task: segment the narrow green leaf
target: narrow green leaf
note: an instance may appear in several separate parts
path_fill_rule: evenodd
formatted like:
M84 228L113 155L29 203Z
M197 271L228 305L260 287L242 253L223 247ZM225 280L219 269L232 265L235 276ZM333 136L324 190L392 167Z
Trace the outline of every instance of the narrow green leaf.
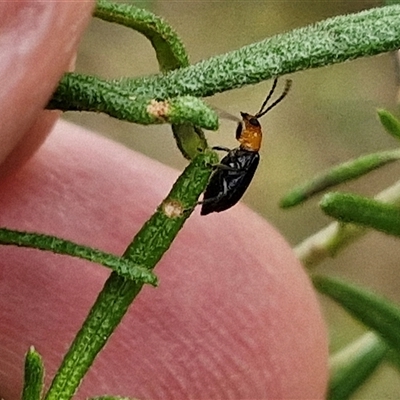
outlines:
M314 276L312 279L315 287L319 292L328 296L339 304L358 320L371 329L375 331L391 346L400 352L400 308L389 301L365 289L336 278L321 276Z
M284 208L292 207L301 203L314 195L334 186L347 181L355 179L389 163L400 159L400 150L390 150L359 157L359 158L346 162L332 168L313 178L308 182L295 188L281 199L280 206Z
M120 119L143 124L156 123L145 113L147 103L152 99L169 99L188 95L196 97L204 97L297 71L329 65L353 59L382 53L400 48L400 34L398 30L400 6L392 6L373 9L357 13L333 18L252 44L232 52L214 57L190 66L154 76L141 78L127 78L109 81L73 73L65 74L47 107L51 109L99 111ZM186 158L192 159L197 153L197 148L203 150L207 147L204 138L196 137L196 131L193 127L176 129L175 135L178 139L178 146ZM173 63L161 68L175 68ZM139 104L133 105L129 99L134 99ZM188 119L192 124L208 128ZM149 29L145 22L143 30ZM182 50L173 50L177 54ZM185 136L190 138L187 144ZM181 67L186 63L181 60ZM198 146L192 146L197 142Z
M175 97L167 101L164 101L170 109L162 118L166 118L167 122L174 124L183 124L186 122L190 122L196 126L200 126L205 129L212 130L217 130L219 126L219 120L218 115L215 110L208 106L200 99L190 96ZM148 107L148 112L150 108Z
M334 257L342 250L367 233L368 229L359 225L340 223L335 221L313 235L306 239L295 248L296 255L301 262L306 268L311 269L328 257ZM400 206L400 180L395 184L379 193L374 199L395 205Z
M103 347L119 323L143 285L120 277L116 273L112 273L89 313L81 329L74 340L57 373L45 398L47 400L70 400L96 356ZM199 154L184 171L174 185L166 199L162 202L153 216L147 221L126 250L123 257L135 264L143 265L150 269L154 267L168 249L179 231L196 206L198 198L205 188L212 172L212 165L218 161L217 155L210 151L205 151L204 154Z
M358 195L339 193L328 193L321 200L320 205L323 211L327 214L337 219L342 222L353 223L372 228L393 235L400 237L400 207L395 206L372 199L366 198Z
M12 230L4 228L0 228L0 244L5 245L10 245L54 252L52 253L67 255L87 260L110 268L118 274L128 279L156 286L158 282L157 278L153 273L143 266L135 265L126 260L108 253L103 252L99 250L85 246L79 245L73 242L49 235Z
M205 189L212 171L212 166L218 162L218 157L214 151L206 150L203 154L199 154L189 165L175 183L166 199L162 202L157 211L138 233L131 244L126 250L124 254L124 258L129 259L136 263L143 263L147 268L152 269L161 258L170 245L188 217L193 211L197 203L198 198Z
M383 109L378 109L377 111L380 121L384 127L387 132L397 139L400 139L400 121L392 114L388 111Z
M41 356L32 346L28 351L26 355L25 362L25 371L23 391L22 396L22 400L40 400L43 389L44 372L44 368Z
M184 122L190 122L205 129L216 130L218 126L218 117L215 111L206 105L202 100L192 96L180 96L163 100L149 97L132 95L126 90L120 89L113 85L106 85L94 76L77 75L70 83L68 90L62 97L53 98L46 108L67 111L87 111L102 112L118 119L145 125L166 123L175 124L180 124Z
M330 359L330 378L328 396L328 400L344 400L349 399L352 394L366 381L385 358L389 348L387 344L378 336L371 332L369 332L356 341L347 346L334 355Z
M160 66L160 70L164 72L189 65L189 61L186 51L182 42L174 30L161 18L146 10L138 8L132 5L119 3L115 3L104 0L97 0L96 8L94 12L94 16L107 21L123 25L133 29L141 33L150 40L155 51Z
M97 99L103 95L108 103L113 100L107 93L114 90L117 97L125 95L158 99L166 99L186 95L204 97L235 88L257 83L268 79L297 71L325 66L359 58L396 50L400 47L400 32L398 25L400 14L400 6L395 5L366 10L359 13L335 17L309 26L278 35L225 54L216 56L193 65L164 74L141 78L126 78L114 81L108 81L94 78L90 87L83 84L81 74L69 73L62 78L49 106L56 109L57 104L64 104L67 97L75 107L79 104L86 109L97 109Z

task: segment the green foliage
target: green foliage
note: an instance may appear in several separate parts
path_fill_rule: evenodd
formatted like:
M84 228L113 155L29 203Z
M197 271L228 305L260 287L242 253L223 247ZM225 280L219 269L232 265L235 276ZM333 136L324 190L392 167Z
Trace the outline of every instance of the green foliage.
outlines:
M129 5L112 3L105 0L100 0L97 5L93 16L129 27L145 35L153 45L161 72L166 72L189 66L188 56L181 40L169 25L160 18L145 10ZM218 121L214 112L206 107L196 99L186 96L187 102L192 99L194 107L183 103L181 108L175 108L172 118L161 118L158 122L170 122L177 145L183 156L189 160L194 158L199 151L204 151L207 147L206 139L200 127L213 130L217 129ZM141 123L139 119L135 119L139 113L132 113L133 122ZM118 114L114 115L119 118Z
M348 283L340 279L323 276L314 276L313 281L314 285L318 291L330 297L353 315L360 321L370 328L377 332L380 336L386 340L388 344L398 352L400 352L400 308L389 301L367 290Z
M302 70L330 65L361 57L370 56L394 50L400 47L400 33L398 27L398 20L400 16L400 6L397 5L373 9L354 14L331 18L313 25L275 36L222 55L216 56L185 68L154 76L141 78L126 78L109 81L93 77L87 77L74 73L69 73L64 76L49 104L50 108L68 109L73 105L73 109L94 110L100 106L98 99L105 99L98 111L107 113L116 108L114 102L123 107L127 96L152 99L166 99L182 96L204 97L235 88L257 83L270 78ZM114 96L107 95L110 91Z
M339 165L315 177L308 182L295 188L282 199L280 204L282 208L287 208L295 206L303 202L317 193L344 182L359 178L371 171L379 168L389 163L396 161L400 158L400 150L390 150L387 151L366 155Z
M354 223L373 228L380 231L400 237L400 208L392 205L383 203L375 200L356 195L340 193L330 193L325 195L320 204L323 211L329 215L343 222Z
M360 343L351 345L352 351L344 349L342 355L338 358L333 357L331 361L333 366L330 384L330 399L345 399L360 386L383 360L389 349L393 353L389 356L396 362L399 369L398 359L400 352L400 308L389 301L367 290L348 283L340 279L320 276L313 276L314 285L318 291L328 296L338 303L358 320L374 331L379 335L361 339Z
M223 55L217 56L180 70L174 71L169 74L137 79L126 78L116 82L120 87L130 89L132 93L147 94L157 97L165 98L186 95L205 97L248 84L254 84L273 77L301 70L329 65L361 57L369 56L397 49L400 41L400 35L397 24L397 20L400 15L400 6L395 6L378 8L351 15L332 18L313 25L269 38ZM63 88L63 80L60 85L55 95ZM73 74L67 78L73 80Z
M98 297L81 329L78 333L63 361L61 366L57 373L45 398L47 400L66 400L72 397L84 376L98 353L103 347L125 314L128 308L144 284L127 280L113 272ZM151 270L169 248L173 240L195 207L199 196L204 190L212 171L211 165L217 161L216 154L210 151L198 155L177 180L166 199L162 202L155 213L144 225L124 252L123 259L146 267Z
M103 0L98 0L94 14L94 16L107 21L116 23L133 29L143 34L151 43L155 50L161 71L164 72L188 66L189 62L186 51L182 42L175 32L163 19L156 16L148 11L128 4L114 3Z
M373 333L369 332L356 341L332 356L330 362L330 377L328 399L333 400L346 400L365 382L380 364L384 360L385 356L388 352L389 347L380 337Z
M26 355L25 362L25 369L24 384L22 396L22 400L40 400L42 393L43 389L44 373L44 368L43 363L41 357L32 346L28 351Z
M377 111L380 121L387 132L397 139L400 139L400 121L392 114L389 111L382 109L377 110Z
M66 355L46 395L45 400L66 400L71 398L96 357L145 283L156 284L156 278L152 271L190 215L207 184L214 165L218 160L214 152L210 151L200 127L214 130L218 128L217 115L200 98L297 71L324 66L400 49L400 31L398 27L400 6L394 5L333 18L261 41L189 66L187 53L179 37L165 21L149 12L129 5L99 0L93 15L104 20L123 25L141 33L150 40L155 50L161 74L138 78L127 77L116 80L109 80L73 73L65 74L48 105L51 110L102 112L119 119L142 124L171 123L178 147L184 156L192 161L175 183L170 193L130 243L122 258L48 235L0 229L0 244L24 246L82 258L101 264L113 270ZM365 290L333 278L313 277L314 285L321 292L331 297L380 336L375 335L347 348L332 358L329 399L346 399L359 387L388 354L398 364L400 344L400 309L389 302ZM366 226L399 236L400 211L394 204L400 203L400 183L382 194L382 200L392 204L348 194L327 194L321 204L322 209L341 220L310 238L297 248L298 256L306 266L314 265L324 259L337 254L339 250L366 232ZM399 149L364 156L336 167L295 190L282 201L284 208L296 205L317 193L338 184L361 176L399 158ZM41 399L43 380L43 366L39 355L31 348L26 358L23 400ZM386 110L379 110L378 115L385 129L393 136L400 137L400 122ZM126 399L104 395L96 400Z
M110 268L119 275L128 279L146 284L157 285L157 278L153 273L143 266L136 265L121 258L90 247L79 245L70 241L49 235L27 232L23 232L0 228L0 244L7 245L13 245L21 247L34 248L41 250L48 251L58 254L68 255L72 257L78 257Z
M192 96L178 96L170 99L160 100L144 96L137 96L132 94L127 90L117 90L110 88L106 90L102 90L102 85L97 78L90 76L78 75L73 81L68 82L69 86L68 91L62 99L52 99L47 108L68 111L88 111L103 112L113 117L120 119L145 125L162 123L179 124L185 122L191 122L206 129L215 130L218 128L218 118L214 110L205 105L201 100ZM81 97L77 99L83 89L86 93L86 98Z
M348 349L343 349L340 357L332 356L331 363L332 367L328 399L346 399L366 381L378 365L387 357L393 360L398 368L400 337L396 332L400 319L400 309L392 303L364 290L339 280L325 277L314 277L313 281L316 288L321 292L329 296L350 312L354 317L379 333L388 343L375 336L369 342L361 338L362 345L356 342L350 345ZM325 213L337 219L340 223L335 223L322 231L309 238L296 249L299 257L306 267L313 267L327 257L333 257L343 248L367 232L368 227L396 236L400 236L400 182L397 183L373 199L353 194L329 193L322 198L320 206ZM339 165L315 177L308 182L297 187L282 199L281 204L284 208L299 204L314 195L326 189L347 181L364 175L373 170L398 159L399 150L389 150L389 151L363 156L357 159ZM386 131L397 139L400 137L400 121L386 110L380 109L377 114Z

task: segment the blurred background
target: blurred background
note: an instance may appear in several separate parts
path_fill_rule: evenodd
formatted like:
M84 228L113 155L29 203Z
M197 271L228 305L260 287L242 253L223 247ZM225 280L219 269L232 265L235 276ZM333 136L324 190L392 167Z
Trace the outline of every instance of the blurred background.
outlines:
M289 96L262 120L264 134L260 166L243 200L254 210L262 215L280 230L290 243L294 246L332 221L317 208L318 197L292 210L281 210L278 205L279 199L293 186L308 179L321 170L363 154L397 147L398 143L384 131L377 119L376 108L386 108L397 116L398 75L393 53L361 59L333 66L291 74L293 85ZM157 0L131 3L145 8L166 19L178 33L185 44L192 63L226 52L271 36L331 17L383 5L377 1L227 1L175 1ZM104 78L135 77L159 72L153 48L142 35L123 27L93 19L80 46L76 71L96 75ZM318 267L318 272L341 276L352 282L366 286L400 304L400 247L394 238L378 233L370 233L362 239L338 255L336 259L328 260ZM115 120L105 115L90 113L65 113L64 118L86 127L182 171L187 162L177 150L169 125L145 127ZM271 85L271 81L219 94L205 101L234 115L242 111L252 113L257 112ZM345 312L328 300L320 298L329 326L333 351L357 338L365 329L351 319ZM390 365L386 364L378 369L371 381L355 394L354 399L397 399L400 391L400 376ZM372 196L395 182L400 174L400 165L392 164L370 174L353 183L342 185L341 190ZM236 125L233 121L221 120L220 131L207 133L210 144L237 147L234 137Z

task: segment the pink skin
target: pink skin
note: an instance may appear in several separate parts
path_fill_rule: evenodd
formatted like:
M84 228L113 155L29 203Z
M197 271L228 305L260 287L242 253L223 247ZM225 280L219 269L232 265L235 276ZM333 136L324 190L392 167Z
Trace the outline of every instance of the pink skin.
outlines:
M87 376L75 398L105 394L122 395L151 399L324 399L327 379L327 340L325 328L314 292L307 277L287 243L273 227L245 207L239 205L226 212L201 218L197 209L155 271L161 280L160 288L145 287ZM8 96L1 96L2 145L0 156L4 167L0 195L0 226L50 233L117 254L122 253L133 236L168 192L178 173L156 162L65 122L57 123L45 144L26 162L29 155L39 147L49 130L53 117L42 111L63 70L67 69L74 47L90 14L91 4L86 2L0 3L0 16L10 22L6 30L20 40L25 31L29 33L29 49L23 55L8 48L8 60L0 59L0 75L9 77L7 84ZM20 398L24 353L33 344L43 356L49 381L109 273L107 269L87 262L37 251L5 246L0 248L0 397L9 400ZM23 24L11 22L27 4L38 11L24 14L25 29L17 34ZM22 65L22 78L11 79L17 62ZM6 43L0 42L1 54L7 52Z
M0 97L0 143L0 176L21 165L32 155L43 142L59 114L43 110L63 73L68 70L75 53L78 41L90 18L93 2L89 1L78 2L74 1L56 1L14 0L0 3L0 80L1 84Z

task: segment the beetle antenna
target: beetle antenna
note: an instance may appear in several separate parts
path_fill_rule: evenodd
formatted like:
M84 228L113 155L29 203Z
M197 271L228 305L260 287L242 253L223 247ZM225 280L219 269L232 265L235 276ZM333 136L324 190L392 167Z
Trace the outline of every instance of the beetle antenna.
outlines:
M267 102L271 97L274 90L276 86L277 81L277 77L274 81L274 82L273 86L271 90L263 104L260 110L255 116L256 118L260 118L273 108L285 98L289 91L292 84L292 80L286 80L286 84L284 89L282 93L276 101L274 102L264 110L263 109L265 106Z
M275 78L272 86L269 93L268 94L262 105L260 109L257 113L256 116L257 116L262 113L264 108L272 96L274 92L278 82L278 78Z

